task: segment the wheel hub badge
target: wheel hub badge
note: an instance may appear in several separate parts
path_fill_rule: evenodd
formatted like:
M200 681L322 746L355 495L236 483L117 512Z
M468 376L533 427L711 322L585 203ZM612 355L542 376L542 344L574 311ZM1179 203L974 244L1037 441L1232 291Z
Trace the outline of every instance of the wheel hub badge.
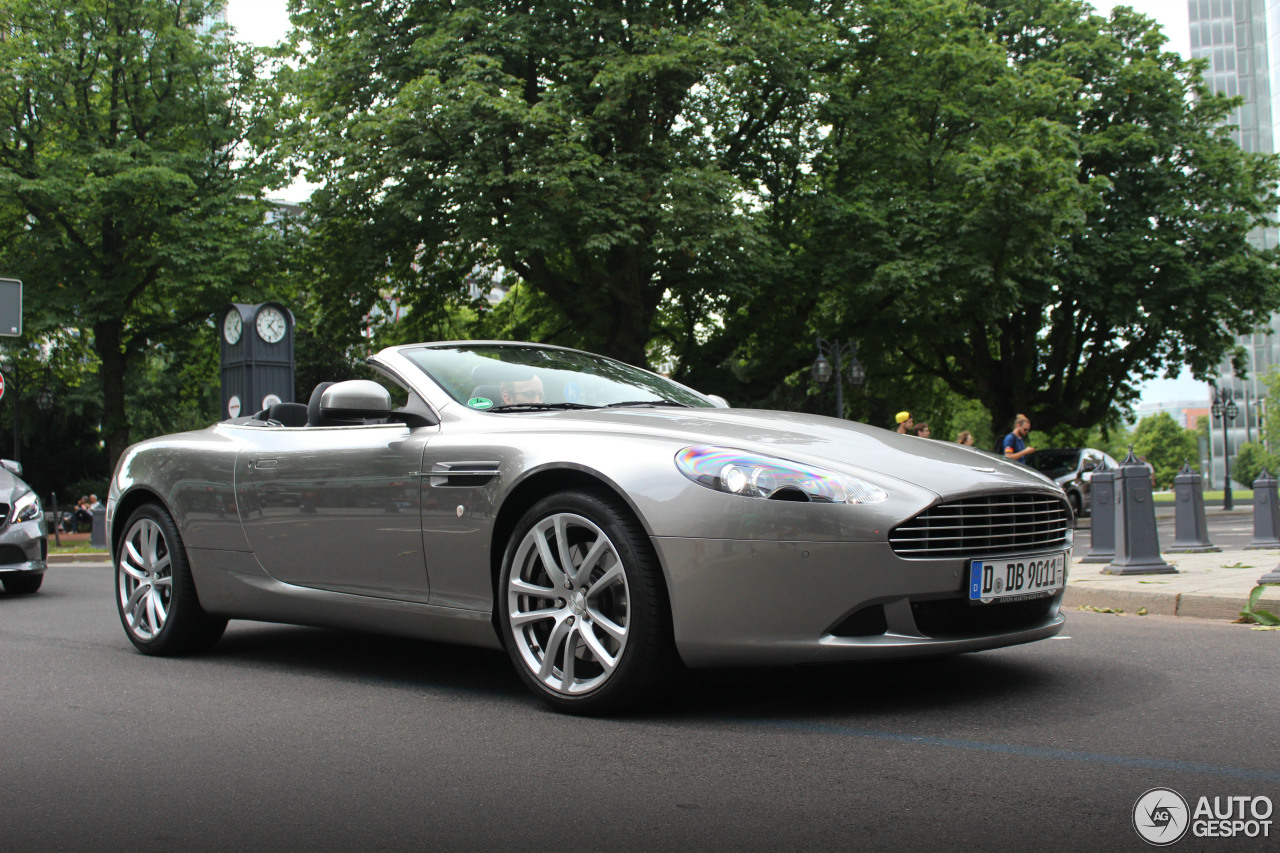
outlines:
M581 591L577 591L573 595L570 601L570 608L573 613L580 616L585 613L586 607L585 595Z

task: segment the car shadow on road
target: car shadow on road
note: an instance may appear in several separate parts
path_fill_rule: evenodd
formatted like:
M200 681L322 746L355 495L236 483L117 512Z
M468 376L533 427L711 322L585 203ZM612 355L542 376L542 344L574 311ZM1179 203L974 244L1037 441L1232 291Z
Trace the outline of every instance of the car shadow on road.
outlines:
M319 678L368 681L422 691L466 692L522 698L529 695L515 674L504 652L351 631L296 626L233 622L225 636L201 659L230 665L282 669L294 674L305 671Z
M671 710L682 715L698 716L731 713L736 717L759 717L799 719L852 714L869 717L925 710L1007 708L1030 695L1053 691L1060 674L1031 662L971 654L888 661L830 664L803 667L735 669L692 673L683 682Z
M917 711L1002 709L1062 689L1063 673L1048 663L987 653L892 661L831 664L817 666L696 670L679 673L660 696L619 719L662 721L714 717L812 719L831 715L869 717ZM422 692L443 692L483 696L486 701L506 698L537 709L545 709L523 686L504 652L332 629L234 622L222 640L201 659L210 663L312 674L317 678L361 681Z

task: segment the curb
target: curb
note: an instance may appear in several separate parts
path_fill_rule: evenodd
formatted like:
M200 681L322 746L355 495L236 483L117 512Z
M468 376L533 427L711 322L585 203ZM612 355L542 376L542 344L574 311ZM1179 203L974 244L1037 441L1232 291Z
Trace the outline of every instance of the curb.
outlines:
M1161 615L1205 619L1234 621L1247 604L1247 599L1185 593L1150 593L1126 590L1076 586L1068 583L1062 602L1063 610L1074 610L1080 607L1093 607L1114 608L1128 614L1136 614L1140 608L1145 608L1148 615Z

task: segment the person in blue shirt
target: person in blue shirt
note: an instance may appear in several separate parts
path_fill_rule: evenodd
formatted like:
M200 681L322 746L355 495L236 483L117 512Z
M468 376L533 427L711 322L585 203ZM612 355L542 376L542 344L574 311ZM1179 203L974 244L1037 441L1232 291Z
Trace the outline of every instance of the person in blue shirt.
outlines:
M1008 460L1026 464L1025 457L1035 452L1035 448L1026 445L1025 439L1031 428L1029 419L1024 414L1018 414L1015 419L1013 431L1005 437L1003 445L1004 457Z

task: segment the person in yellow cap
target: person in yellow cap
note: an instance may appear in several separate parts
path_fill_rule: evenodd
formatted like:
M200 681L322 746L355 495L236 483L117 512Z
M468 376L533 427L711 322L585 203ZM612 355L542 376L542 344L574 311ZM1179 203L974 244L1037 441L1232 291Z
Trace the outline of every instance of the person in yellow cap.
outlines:
M913 428L914 424L910 412L906 411L901 411L894 417L897 423L897 427L896 431L900 434L909 434Z

